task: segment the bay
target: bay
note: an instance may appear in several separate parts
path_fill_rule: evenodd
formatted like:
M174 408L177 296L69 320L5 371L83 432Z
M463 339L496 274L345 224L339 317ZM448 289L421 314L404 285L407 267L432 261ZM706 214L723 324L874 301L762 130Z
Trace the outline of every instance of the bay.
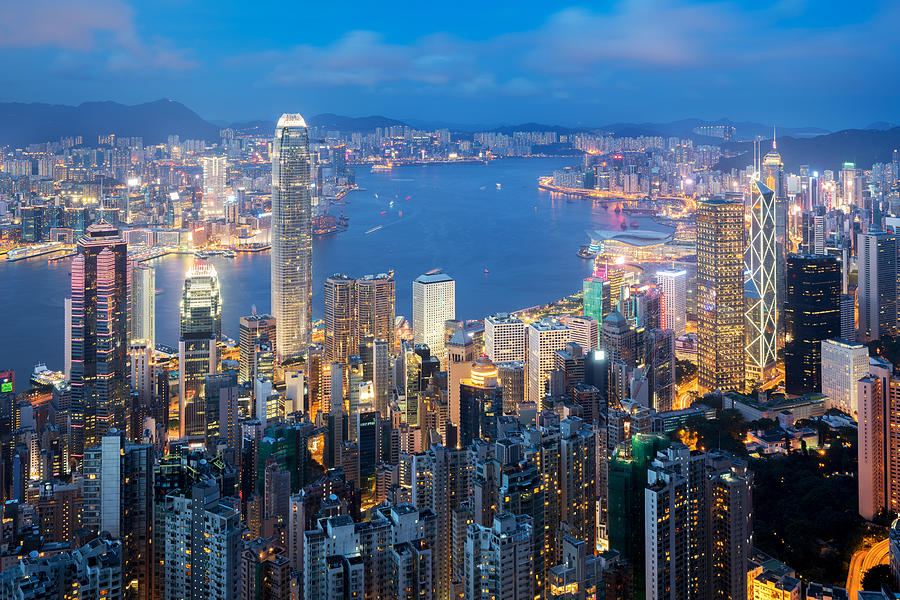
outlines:
M456 279L457 317L470 319L541 304L557 299L580 288L582 278L590 273L591 263L576 257L578 246L588 242L588 230L615 227L625 218L585 200L568 200L537 189L537 178L571 163L576 159L549 158L545 159L508 159L479 163L395 167L391 173L370 173L358 168L357 183L364 189L349 194L345 205L332 207L332 214L342 211L350 219L347 231L314 239L314 319L322 316L322 283L327 276L337 272L355 276L395 270L397 314L411 316L411 283L416 276L439 267ZM63 299L69 295L70 262L37 258L11 263L0 260L0 312L4 317L0 335L0 370L14 368L20 381L18 390L27 387L27 378L36 362L46 362L50 369L63 369ZM210 259L219 273L223 298L223 333L236 340L239 316L249 314L253 305L261 313L270 311L269 256L268 252ZM184 274L194 259L188 256L171 256L154 261L157 272L157 342L177 346L179 302Z

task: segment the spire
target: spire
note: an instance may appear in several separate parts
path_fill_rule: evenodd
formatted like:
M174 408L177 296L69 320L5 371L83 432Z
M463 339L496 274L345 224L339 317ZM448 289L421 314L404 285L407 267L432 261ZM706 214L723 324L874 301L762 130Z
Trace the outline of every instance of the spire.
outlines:
M773 125L773 132L772 149L776 151L776 128L774 124Z

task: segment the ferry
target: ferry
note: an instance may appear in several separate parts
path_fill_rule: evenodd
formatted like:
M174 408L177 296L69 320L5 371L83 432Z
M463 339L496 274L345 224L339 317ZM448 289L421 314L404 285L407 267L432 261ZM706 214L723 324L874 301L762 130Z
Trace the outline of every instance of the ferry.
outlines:
M392 169L392 162L388 162L384 163L373 164L371 168L371 172L373 173L386 172L390 172Z
M11 262L43 255L63 250L67 247L61 242L48 242L45 243L13 249L8 251L6 260Z
M382 228L384 226L382 225L378 225L372 228L371 228L364 233L367 235L376 231Z
M35 367L33 372L30 378L30 382L36 387L42 388L53 387L60 387L65 381L65 376L63 372L52 371L48 369L45 363L38 363Z

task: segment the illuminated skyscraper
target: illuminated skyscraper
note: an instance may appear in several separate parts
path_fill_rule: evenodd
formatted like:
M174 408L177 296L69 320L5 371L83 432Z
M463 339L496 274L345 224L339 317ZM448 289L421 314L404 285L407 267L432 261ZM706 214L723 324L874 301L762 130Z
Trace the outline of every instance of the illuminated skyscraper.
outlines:
M526 353L525 348L525 325L522 320L507 313L500 313L488 316L485 320L485 337L484 346L487 357L494 362L513 361L524 361Z
M797 395L821 391L822 378L821 367L821 341L840 336L841 323L840 304L841 269L836 257L823 255L807 255L789 254L787 261L787 283L785 313L786 338L785 349L785 386L787 393Z
M546 392L546 386L550 372L554 367L555 355L557 351L563 349L570 338L570 330L558 320L548 317L527 325L526 329L527 339L527 379L526 400L540 406Z
M610 311L610 290L609 282L596 274L583 280L583 315L597 320L600 324Z
M383 340L387 342L388 348L394 348L395 326L395 282L392 272L387 274L367 275L355 280L356 310L356 327L358 338L360 342L368 335L374 336L375 340Z
M785 182L784 167L781 155L777 151L774 133L773 133L772 150L763 157L760 167L761 184L773 192L775 240L776 247L775 254L775 289L777 306L782 307L784 303L784 297L786 253L792 250L790 239L787 235L788 205ZM778 348L783 344L783 337L780 332L784 329L782 316L777 314L777 330L779 334L777 338ZM751 193L754 197L754 206L757 200L757 192L751 184Z
M658 285L663 296L663 309L662 328L672 329L677 337L686 334L686 309L687 287L687 272L683 270L661 270L656 273Z
M497 440L497 418L503 414L503 393L499 384L497 367L485 356L480 356L471 367L471 377L462 379L460 383L460 428L459 439L460 447L466 448L476 439L484 439L490 443Z
M276 346L280 361L298 357L311 341L312 253L310 162L308 133L305 121L299 114L283 114L277 123L272 160L271 285L272 311L278 324Z
M155 300L156 296L155 283L155 269L142 263L138 263L132 267L131 286L132 308L131 320L132 324L131 335L132 340L147 340L151 349L155 346Z
M696 216L697 223L698 299L698 327L699 385L701 392L717 390L738 390L744 385L744 246L744 214L743 203L721 199L699 201Z
M765 382L774 374L776 366L777 326L777 313L784 304L776 304L778 283L777 272L776 213L776 199L773 191L758 181L753 181L750 185L751 203L750 208L751 220L749 244L746 256L746 265L750 275L745 288L746 315L745 326L746 351L745 374L747 380Z
M346 365L349 357L357 352L358 344L356 340L354 279L346 275L340 274L334 274L326 279L324 286L324 304L325 344L326 360Z
M239 326L239 339L240 357L238 377L240 383L253 380L254 360L259 344L265 344L274 349L276 334L276 321L271 315L263 315L254 314L240 318Z
M427 344L432 355L438 357L445 366L447 359L445 345L445 324L447 320L455 319L455 282L449 275L442 273L420 275L413 283L412 287L413 305L413 327L415 344Z
M858 234L858 269L859 333L863 341L879 340L884 335L896 334L898 322L897 297L897 239L895 234L879 231Z
M124 429L127 392L126 369L128 318L128 272L127 245L116 228L105 222L88 227L86 235L79 240L76 255L72 262L71 281L71 413L73 437L69 455L80 459L85 447L98 445L102 437L111 428Z
M211 157L201 157L200 160L203 172L203 184L204 204L208 214L220 215L224 213L224 208L227 168L227 159L223 156L213 156Z
M204 381L206 376L217 371L218 365L217 342L221 334L221 298L218 278L215 268L205 263L197 263L186 273L180 309L179 374L179 414L180 436L206 436Z

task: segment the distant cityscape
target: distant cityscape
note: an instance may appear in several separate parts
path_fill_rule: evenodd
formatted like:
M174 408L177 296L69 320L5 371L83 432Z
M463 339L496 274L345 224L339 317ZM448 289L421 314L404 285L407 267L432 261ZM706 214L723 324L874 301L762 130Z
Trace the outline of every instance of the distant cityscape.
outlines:
M472 132L393 125L356 131L309 126L301 114L285 113L269 132L257 125L222 128L217 139L186 139L174 134L158 145L111 133L0 149L0 276L21 267L19 261L58 263L70 270L70 286L44 293L64 300L64 329L42 342L66 351L62 371L39 364L30 374L0 366L0 599L225 599L610 600L614 599L787 600L894 599L900 590L900 511L900 153L895 149L873 164L792 164L777 135L742 138L734 125L704 121L683 136L621 135L605 130L518 129ZM533 186L562 209L580 202L615 225L586 225L560 253L591 268L567 296L491 314L458 314L455 275L425 262L412 282L347 264L340 272L316 281L314 239L357 227L343 207L362 191L356 174L549 157L564 157L569 166L534 174ZM246 253L269 253L271 307L239 316L237 340L223 335L224 261ZM192 258L179 294L177 347L158 341L156 261L169 254ZM411 289L411 306L397 305L397 285ZM530 243L496 223L512 247ZM313 319L313 290L322 291L321 319Z

